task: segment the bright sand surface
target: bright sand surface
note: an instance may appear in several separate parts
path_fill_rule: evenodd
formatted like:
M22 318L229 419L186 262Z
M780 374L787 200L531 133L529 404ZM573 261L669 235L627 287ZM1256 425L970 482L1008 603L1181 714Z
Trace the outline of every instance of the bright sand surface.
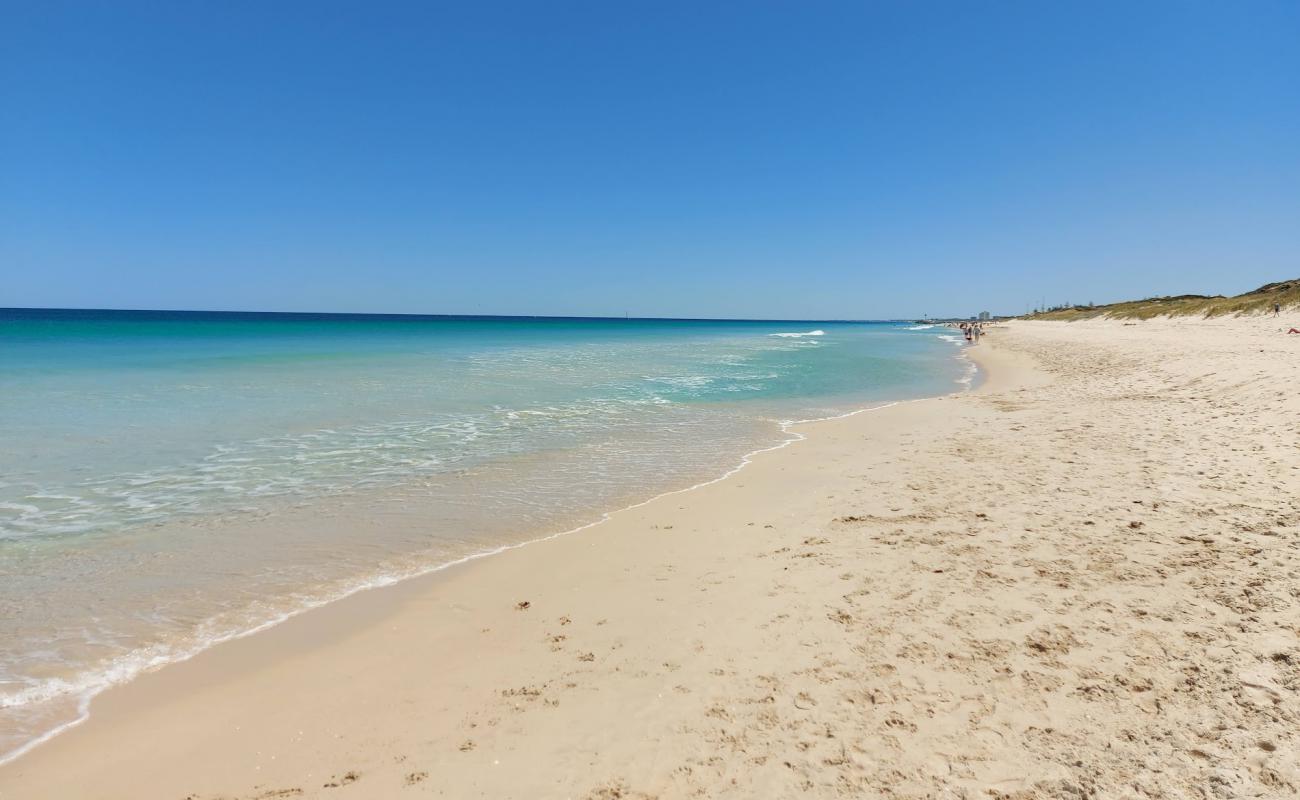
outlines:
M972 352L990 376L978 392L902 404L796 428L807 439L766 454L725 480L619 512L599 526L336 603L146 676L97 698L89 721L0 769L0 798L509 798L782 797L1294 797L1300 790L1300 339L1282 334L1276 319L1014 324L996 329Z

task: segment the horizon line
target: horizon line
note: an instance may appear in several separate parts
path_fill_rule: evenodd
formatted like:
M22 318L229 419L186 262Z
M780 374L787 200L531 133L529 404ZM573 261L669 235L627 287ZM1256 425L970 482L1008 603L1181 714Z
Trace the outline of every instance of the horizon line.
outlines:
M483 314L325 311L280 311L213 309L163 309L80 307L2 306L0 312L91 312L165 314L213 314L318 317L371 317L425 319L478 319L632 321L699 322L803 322L852 323L915 322L921 317L902 317L881 319L845 318L673 317L618 315ZM931 320L958 319L949 317L931 318Z

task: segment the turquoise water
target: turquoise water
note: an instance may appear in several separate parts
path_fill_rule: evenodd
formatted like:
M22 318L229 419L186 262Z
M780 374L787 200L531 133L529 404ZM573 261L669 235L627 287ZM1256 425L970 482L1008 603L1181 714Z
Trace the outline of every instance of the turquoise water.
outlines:
M884 323L754 322L0 310L0 754L84 715L86 699L106 686L324 601L479 553L585 523L606 510L716 476L735 466L745 453L783 441L783 421L833 415L881 401L947 393L970 374L943 329Z

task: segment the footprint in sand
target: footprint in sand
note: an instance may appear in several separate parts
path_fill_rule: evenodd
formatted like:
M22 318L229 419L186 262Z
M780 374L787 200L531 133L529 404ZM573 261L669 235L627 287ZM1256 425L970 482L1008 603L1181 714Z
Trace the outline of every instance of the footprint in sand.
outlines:
M360 779L360 773L355 771L349 771L340 778L333 778L328 782L323 784L323 788L337 788L354 783Z

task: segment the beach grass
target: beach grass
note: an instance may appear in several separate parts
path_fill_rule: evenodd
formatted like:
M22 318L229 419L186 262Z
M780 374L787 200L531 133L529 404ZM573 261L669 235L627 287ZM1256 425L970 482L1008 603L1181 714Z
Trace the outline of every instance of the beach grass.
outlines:
M1068 305L1026 315L1026 319L1071 321L1103 317L1118 319L1149 319L1158 317L1190 316L1211 317L1272 312L1275 303L1285 308L1300 306L1300 278L1267 284L1249 292L1234 296L1183 295L1158 297L1101 305Z

